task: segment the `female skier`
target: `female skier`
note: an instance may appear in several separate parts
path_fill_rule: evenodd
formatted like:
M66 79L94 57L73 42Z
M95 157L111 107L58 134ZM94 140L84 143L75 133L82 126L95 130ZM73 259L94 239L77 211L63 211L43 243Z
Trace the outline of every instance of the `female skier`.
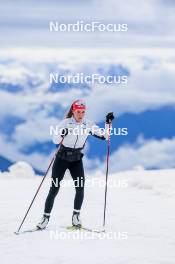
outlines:
M83 164L82 160L83 154L81 151L84 147L88 136L92 135L103 140L108 139L109 129L109 123L111 123L114 118L113 113L108 113L106 116L105 130L102 133L102 129L101 129L91 121L84 118L85 116L86 106L84 101L80 100L75 100L77 101L73 102L66 117L60 124L57 128L58 133L53 135L53 142L60 145L59 149L56 155L52 169L52 183L47 197L45 203L44 213L42 219L36 226L40 229L45 229L49 221L50 215L54 202L54 200L58 192L60 187L60 183L64 176L66 170L69 169L71 176L76 184L75 189L75 193L74 206L72 218L72 225L77 227L81 227L80 212L81 207L83 202L84 194L84 185L85 181Z

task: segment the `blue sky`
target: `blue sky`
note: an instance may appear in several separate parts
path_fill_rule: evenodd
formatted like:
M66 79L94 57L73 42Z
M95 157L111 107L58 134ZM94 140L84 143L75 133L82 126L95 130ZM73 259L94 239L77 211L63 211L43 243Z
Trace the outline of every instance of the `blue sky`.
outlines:
M140 164L146 168L162 168L173 167L175 163L174 113L175 99L175 52L174 48L175 42L174 16L175 6L174 1L153 0L143 1L120 1L116 0L88 1L36 1L8 0L0 3L1 14L0 19L0 95L1 100L0 109L0 155L12 161L25 160L32 164L35 168L45 170L55 148L50 141L49 132L49 125L58 123L73 100L77 98L84 98L88 106L87 116L103 127L106 112L113 110L116 115L115 126L124 125L129 127L129 135L125 138L112 137L111 160L111 171L130 169ZM115 85L101 85L97 84L91 85L86 89L81 85L63 87L52 90L49 83L49 72L54 71L60 72L67 71L73 73L80 72L91 73L101 71L107 72L121 66L128 74L128 87L119 87ZM129 29L127 33L114 34L108 33L54 33L50 33L48 29L49 20L57 20L63 23L72 23L82 19L85 21L96 20L106 23L128 23ZM104 164L106 149L103 143L90 139L85 150L86 154L85 165L87 169L104 169Z

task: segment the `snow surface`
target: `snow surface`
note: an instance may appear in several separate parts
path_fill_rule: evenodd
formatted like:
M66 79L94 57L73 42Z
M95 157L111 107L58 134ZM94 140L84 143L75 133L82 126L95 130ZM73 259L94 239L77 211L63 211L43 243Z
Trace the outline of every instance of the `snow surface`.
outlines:
M25 213L42 178L36 177L30 165L20 162L11 167L9 172L4 173L0 173L0 202L1 206L0 223L0 263L5 264L33 264L37 263L48 264L55 264L59 263L72 264L76 263L115 264L175 264L175 258L175 170L164 170L146 171L139 166L133 170L109 175L110 184L108 191L106 227L106 233L99 234L76 231L68 232L63 226L71 225L71 217L73 205L74 191L73 187L65 185L71 182L68 173L65 177L65 184L60 190L55 202L50 223L47 230L41 232L29 233L18 235L14 234L18 227ZM97 172L95 175L86 175L87 182L94 181L97 185L90 187L86 186L85 193L85 198L82 210L82 219L84 226L98 228L102 227L104 195L104 187L99 187L104 184L97 184L104 182L105 176ZM50 181L48 176L21 230L25 230L34 226L41 219L45 199L49 189Z

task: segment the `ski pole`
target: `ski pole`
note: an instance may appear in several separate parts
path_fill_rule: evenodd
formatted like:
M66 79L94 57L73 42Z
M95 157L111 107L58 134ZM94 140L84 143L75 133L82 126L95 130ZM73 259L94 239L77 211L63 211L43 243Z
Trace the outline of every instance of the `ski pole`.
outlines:
M107 196L107 192L108 176L109 161L110 147L110 135L109 133L108 140L107 152L106 163L106 173L105 188L105 196L104 207L103 222L103 227L105 227L106 213L106 208ZM111 123L109 123L109 132L110 134L110 129Z
M18 229L15 233L18 234L28 214L31 208L38 193L45 179L52 164L61 145L64 138L61 140L61 142L54 155L48 167L42 180L41 183L40 183L38 188L29 206L29 208L28 208L26 213Z

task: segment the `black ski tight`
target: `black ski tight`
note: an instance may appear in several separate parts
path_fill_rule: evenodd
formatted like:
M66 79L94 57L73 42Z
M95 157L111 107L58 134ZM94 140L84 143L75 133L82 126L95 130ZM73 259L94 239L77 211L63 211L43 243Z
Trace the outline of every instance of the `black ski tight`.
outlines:
M45 208L44 213L50 213L52 209L54 202L54 200L59 190L60 186L60 181L63 179L66 169L69 169L70 172L75 184L75 189L76 193L75 194L74 205L74 209L79 210L80 210L83 202L84 194L84 184L85 180L84 175L84 171L82 159L77 161L69 162L71 161L64 160L57 156L56 156L52 169L52 181L51 185L45 204Z

